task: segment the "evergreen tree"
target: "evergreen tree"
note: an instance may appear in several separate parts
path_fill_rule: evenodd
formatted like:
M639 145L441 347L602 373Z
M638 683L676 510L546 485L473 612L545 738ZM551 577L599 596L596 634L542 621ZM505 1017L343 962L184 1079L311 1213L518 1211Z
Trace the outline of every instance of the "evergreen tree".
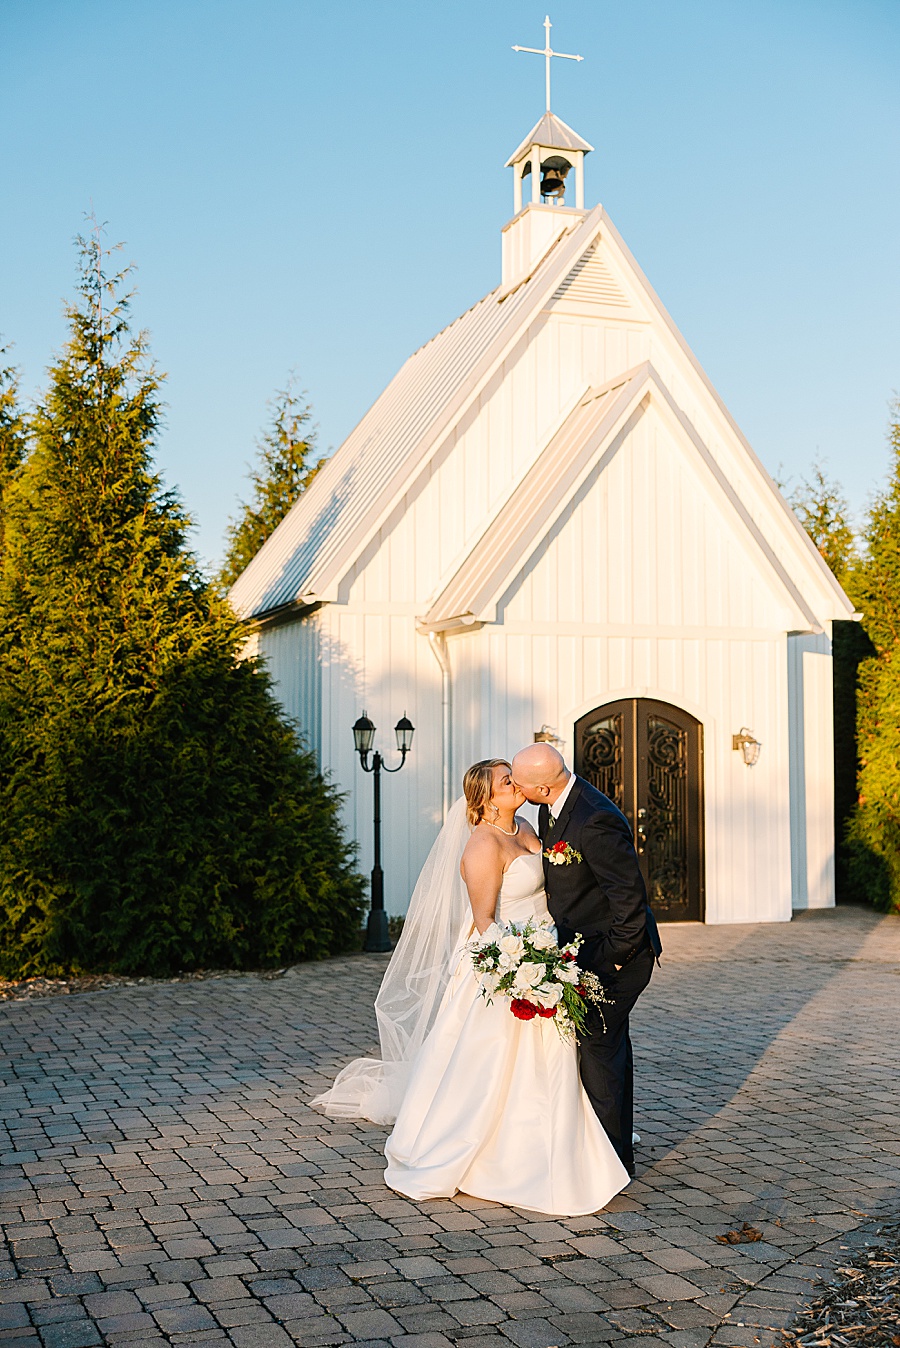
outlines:
M893 464L887 487L873 503L865 532L866 552L849 577L848 590L863 616L863 624L876 652L860 666L858 737L861 766L858 783L858 802L850 822L851 868L855 891L886 911L900 911L900 405L896 405L890 435Z
M828 477L822 464L818 462L813 465L809 478L803 478L789 498L792 507L823 558L841 584L858 556L855 533L851 523L848 502L839 484Z
M25 421L19 408L17 371L13 366L5 364L9 354L8 346L0 346L0 558L3 551L4 521L4 502L25 458L27 445Z
M76 970L163 973L201 966L251 967L325 955L347 947L358 933L363 887L337 820L338 800L279 713L264 670L239 656L244 637L224 602L199 574L184 540L189 519L152 469L151 453L160 418L159 378L148 362L144 338L130 333L123 275L107 275L108 257L96 237L82 242L79 299L69 308L70 334L32 422L33 447L5 496L5 549L0 564L0 973L18 976Z
M259 442L256 467L251 468L252 500L242 504L240 516L227 529L227 551L220 575L221 582L226 588L233 584L309 484L325 460L321 458L312 464L317 434L311 424L311 409L297 389L296 378L292 373L285 388L278 391L270 404L272 423Z

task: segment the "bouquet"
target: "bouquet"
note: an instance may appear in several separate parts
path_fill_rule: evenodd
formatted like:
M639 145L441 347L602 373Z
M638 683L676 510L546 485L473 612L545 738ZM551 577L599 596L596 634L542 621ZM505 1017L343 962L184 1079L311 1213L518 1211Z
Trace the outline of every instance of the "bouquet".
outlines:
M550 919L530 919L525 923L494 923L482 934L469 941L467 947L482 995L491 1003L496 995L508 998L511 1013L519 1019L553 1018L559 1033L565 1039L575 1039L584 1029L588 1002L598 1007L612 1004L597 976L579 968L576 958L583 939L580 935L562 948L557 944Z

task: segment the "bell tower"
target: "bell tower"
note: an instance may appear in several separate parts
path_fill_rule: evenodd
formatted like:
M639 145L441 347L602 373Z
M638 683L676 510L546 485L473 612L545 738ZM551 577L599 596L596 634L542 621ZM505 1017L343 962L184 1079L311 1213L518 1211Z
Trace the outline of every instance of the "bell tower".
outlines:
M503 229L502 281L507 284L530 271L560 234L573 225L584 212L584 156L594 148L550 110L550 78L551 58L582 60L582 56L553 51L550 44L550 16L545 18L545 48L539 49L516 46L512 50L540 55L545 58L546 111L505 165L513 170L514 216Z
M580 211L584 209L584 156L594 148L554 114L548 110L508 160L506 166L514 170L514 215L522 211L524 198L534 205L548 204L565 207L567 193L574 186L573 200L568 205ZM574 184L568 181L568 174L574 170Z

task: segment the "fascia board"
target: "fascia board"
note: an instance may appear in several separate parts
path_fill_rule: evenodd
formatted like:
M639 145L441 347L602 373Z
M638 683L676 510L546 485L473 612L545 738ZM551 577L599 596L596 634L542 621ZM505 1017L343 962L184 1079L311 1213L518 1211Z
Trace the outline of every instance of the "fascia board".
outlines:
M516 321L502 329L449 404L436 419L407 462L405 468L372 504L360 526L344 542L340 551L319 571L314 567L304 587L314 593L318 601L332 602L337 600L341 583L355 560L366 548L437 452L457 422L463 417L526 330L541 312L556 289L578 259L591 245L603 226L603 208L598 205L547 258L547 276L541 277L539 268L528 283L533 287L526 303L516 313Z
M838 603L847 618L852 618L854 607L779 490L760 459L734 419L715 387L608 215L603 208L603 230L619 252L623 261L634 274L634 278L667 328L676 345L700 379L705 389L730 432L735 435L770 496L777 505L779 521L787 528L792 544L801 548L803 561L808 567L811 562L818 581L824 586L827 594Z
M554 523L596 462L640 414L648 385L649 365L645 363L603 387L590 390L548 444L420 622L420 630L436 630L449 624L495 621L498 600L536 542ZM570 441L583 424L588 428L584 441L570 454ZM592 404L612 394L611 401L603 406L593 426ZM541 490L546 479L552 483L550 490ZM560 464L554 461L565 454Z
M786 570L719 464L691 421L679 406L657 372L651 367L650 381L654 403L665 410L688 438L760 553L764 556L772 573L812 630L818 633L825 629Z

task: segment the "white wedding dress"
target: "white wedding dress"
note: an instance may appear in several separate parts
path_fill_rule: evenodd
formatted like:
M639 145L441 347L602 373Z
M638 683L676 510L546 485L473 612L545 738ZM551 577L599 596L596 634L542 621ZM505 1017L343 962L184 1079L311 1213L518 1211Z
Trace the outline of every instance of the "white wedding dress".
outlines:
M386 1184L414 1200L453 1196L457 1191L510 1206L561 1216L585 1215L601 1209L630 1182L581 1085L575 1044L561 1040L552 1019L517 1020L504 997L490 1004L481 996L468 954L457 947L455 965L432 1026L412 1061L394 1128L386 1145ZM496 916L501 921L548 917L541 853L517 856L503 875Z

